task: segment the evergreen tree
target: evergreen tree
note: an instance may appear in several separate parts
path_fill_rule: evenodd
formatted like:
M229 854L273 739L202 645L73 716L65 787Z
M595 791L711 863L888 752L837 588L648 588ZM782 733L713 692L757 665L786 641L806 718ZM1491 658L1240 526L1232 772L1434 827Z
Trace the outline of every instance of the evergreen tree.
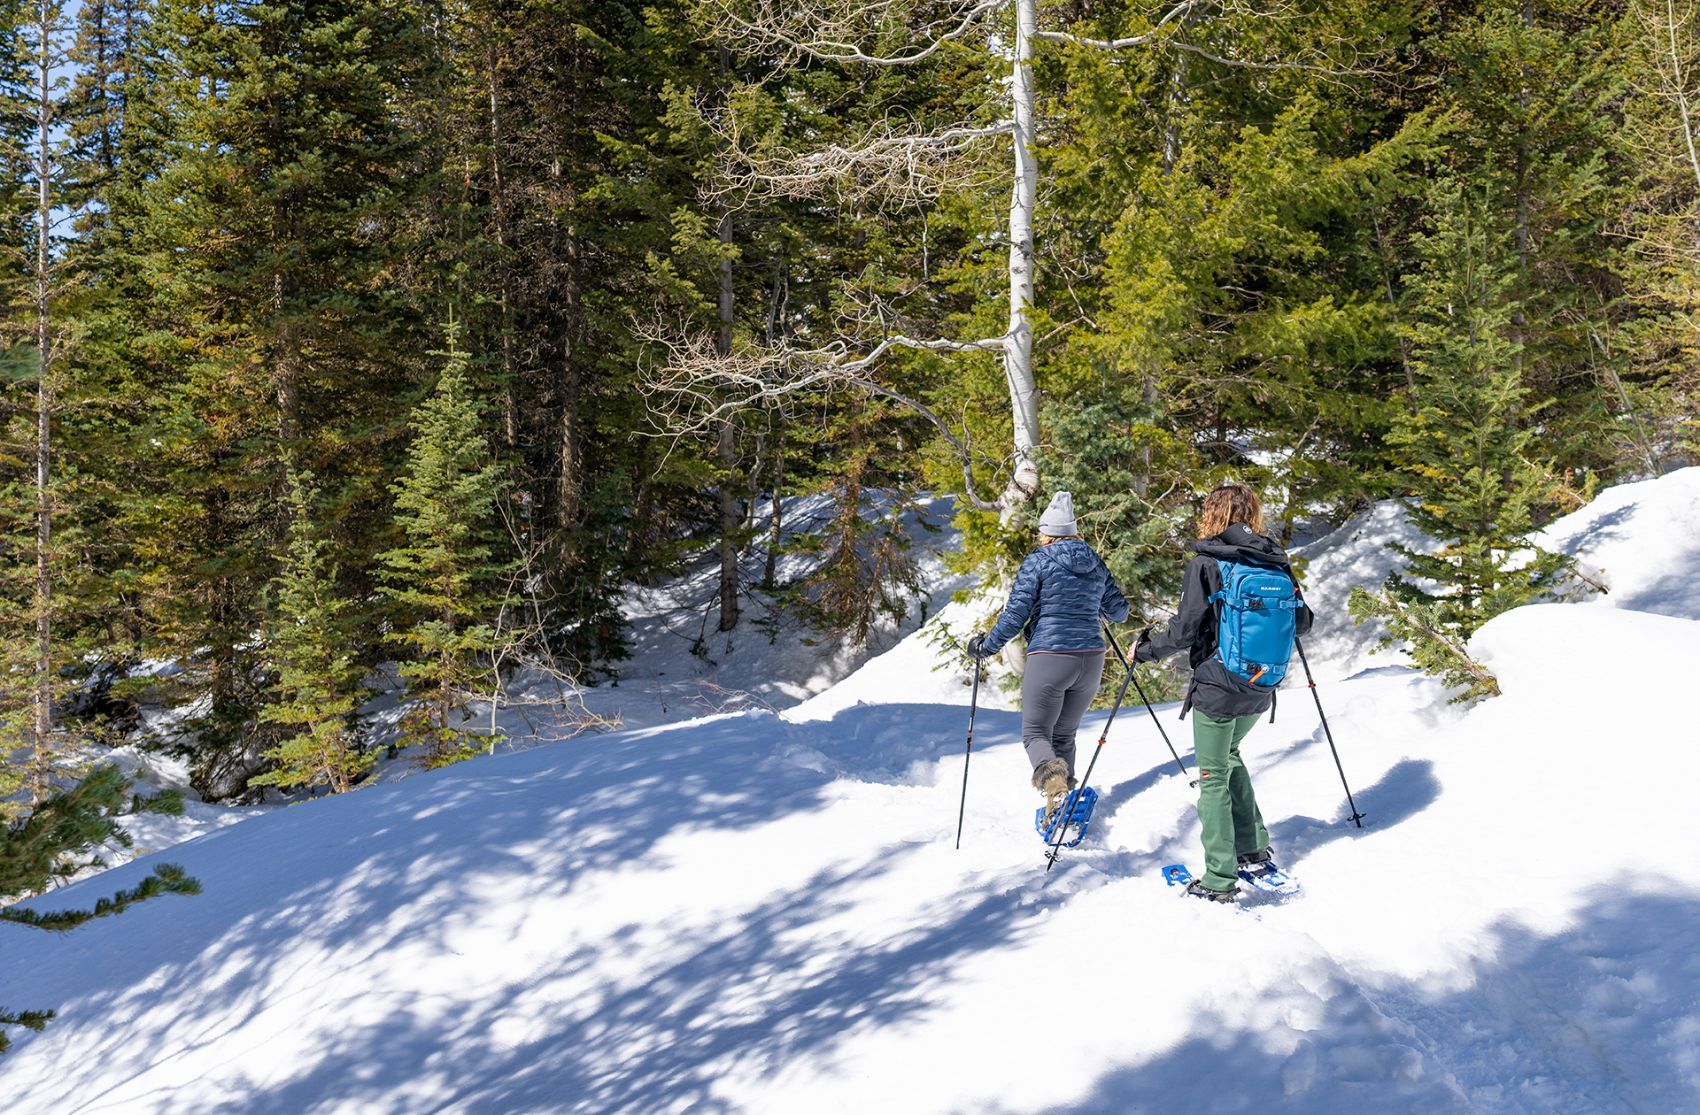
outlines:
M107 502L106 540L116 608L154 652L186 667L159 696L205 702L182 745L192 755L194 786L213 799L240 793L264 761L257 717L271 690L261 651L267 593L287 544L290 467L313 471L323 496L313 513L348 560L338 564L343 599L371 609L376 553L389 543L382 496L399 462L405 430L392 401L415 395L425 359L409 288L397 280L413 242L407 217L431 178L419 172L418 139L397 111L430 66L419 6L383 1L209 3L157 0L142 23L115 87L123 94L117 166L105 191L105 230L90 246L101 275L89 294L90 341L79 380L105 414L86 455L92 497ZM352 629L358 658L375 655L375 620Z
M182 795L177 790L147 798L130 795L130 783L117 768L106 765L96 767L72 787L55 793L0 828L0 895L15 899L44 891L54 879L73 875L89 868L106 866L99 852L108 842L129 848L133 841L117 822L124 815L143 811L175 816L182 813Z
M1700 360L1696 360L1696 324L1700 319L1700 266L1693 253L1694 229L1700 221L1700 11L1693 1L1635 0L1624 14L1624 127L1611 137L1625 172L1615 199L1629 234L1617 264L1627 298L1636 308L1616 332L1603 328L1593 338L1601 372L1615 401L1617 422L1603 431L1621 459L1631 459L1655 476L1672 462L1700 460Z
M1090 393L1106 367L1130 379L1147 420L1181 435L1204 467L1186 485L1200 491L1231 474L1263 487L1279 534L1313 508L1341 514L1382 489L1382 436L1394 413L1390 398L1399 371L1394 323L1375 268L1373 206L1428 141L1421 119L1380 140L1328 141L1342 126L1320 102L1308 95L1282 110L1272 123L1180 148L1168 173L1155 164L1144 173L1117 226L1107 234L1101 330L1082 338L1065 389L1079 383ZM1168 488L1173 473L1143 476L1143 485Z
M415 408L410 422L414 435L400 480L393 487L400 545L381 555L385 593L395 605L400 620L396 636L409 655L401 668L415 706L404 722L406 741L425 745L425 765L440 766L473 755L477 736L454 725L455 714L477 688L476 679L490 669L498 635L492 622L509 595L505 579L513 564L502 556L509 542L500 536L496 510L504 492L503 474L480 430L482 408L468 381L469 356L458 347L458 327L452 325L442 371L432 394Z
M361 681L365 671L355 652L360 643L353 630L354 609L340 594L338 578L316 519L317 494L312 473L292 475L291 522L287 558L274 584L269 621L271 659L277 674L274 700L261 711L261 720L292 733L265 753L276 768L250 779L250 785L274 785L284 789L325 784L334 792L347 792L376 759L361 747L352 719L365 694Z
M1505 277L1512 306L1506 333L1525 386L1543 402L1542 418L1548 450L1558 467L1586 477L1594 469L1614 470L1635 454L1614 429L1620 399L1600 371L1603 338L1611 337L1633 308L1616 273L1621 245L1614 228L1642 206L1639 199L1612 188L1620 175L1624 64L1614 40L1613 20L1598 6L1576 0L1483 0L1443 24L1428 45L1438 81L1433 108L1447 123L1447 145L1437 162L1468 191L1500 232L1493 244L1494 265ZM1586 493L1569 492L1568 507L1577 506Z
M832 508L819 532L805 532L791 542L791 548L819 556L818 564L796 584L786 588L801 603L800 613L816 628L843 638L851 647L864 647L876 624L883 619L901 622L925 592L910 533L912 516L928 529L917 505L901 491L870 492L865 481L877 473L871 462L871 447L845 461L829 492Z
M0 478L6 565L0 572L0 606L8 619L0 636L0 659L11 682L0 694L0 719L5 720L9 759L26 749L31 761L30 794L38 804L54 792L55 769L66 741L58 713L74 648L61 624L70 596L63 557L67 541L58 515L62 486L57 458L64 351L73 332L64 307L67 279L60 222L66 210L75 212L80 192L72 186L65 130L69 83L65 70L71 27L63 0L41 0L14 8L0 76L0 117L4 123L6 216L18 232L27 232L28 249L15 258L22 264L3 276L6 317L0 328L7 449Z
M1052 441L1044 474L1049 484L1072 493L1082 535L1104 558L1130 604L1130 623L1153 623L1161 608L1172 605L1181 531L1191 508L1191 488L1184 480L1198 465L1191 445L1162 423L1155 404L1147 400L1137 384L1119 389L1107 385L1101 392L1050 405L1045 414Z
M1489 619L1549 592L1567 562L1533 544L1537 511L1551 496L1550 462L1536 455L1541 440L1534 421L1539 409L1524 383L1515 324L1520 308L1513 296L1518 280L1509 254L1498 250L1511 230L1495 222L1483 200L1453 181L1435 188L1433 229L1416 240L1421 268L1408 279L1413 315L1406 329L1416 380L1412 411L1402 415L1390 437L1400 471L1411 489L1410 521L1439 546L1431 553L1394 543L1408 568L1392 576L1378 599L1359 590L1353 599L1356 616L1385 616L1394 630L1415 639L1419 661L1433 670L1442 661L1458 663L1465 639ZM1486 695L1488 683L1473 679L1468 695Z

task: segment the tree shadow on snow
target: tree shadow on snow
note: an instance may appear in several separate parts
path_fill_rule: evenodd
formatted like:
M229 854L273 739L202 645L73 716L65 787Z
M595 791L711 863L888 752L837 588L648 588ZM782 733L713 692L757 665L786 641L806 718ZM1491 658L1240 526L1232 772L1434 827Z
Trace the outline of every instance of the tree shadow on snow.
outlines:
M1242 999L1197 1019L1193 1036L1149 1059L1107 1069L1083 1097L1043 1109L1056 1115L1253 1115L1371 1111L1427 1113L1700 1111L1700 1079L1694 1072L1693 1040L1699 1030L1700 956L1680 929L1700 920L1700 897L1638 894L1616 887L1598 887L1570 927L1547 935L1506 919L1482 932L1478 956L1444 985L1328 965L1326 976L1308 975L1304 986L1245 988ZM1014 1115L1014 1109L976 1106L975 1115ZM1229 1015L1266 1020L1258 1029L1230 1020Z
M850 709L827 725L791 725L771 715L752 714L512 753L268 814L171 849L169 856L203 881L202 896L145 904L117 921L90 923L72 938L18 939L15 946L44 959L7 981L8 1001L51 1003L60 1016L45 1035L25 1035L14 1057L45 1041L40 1052L89 1060L123 1076L82 1103L171 1107L170 1093L143 1094L139 1077L226 1038L253 1039L248 1027L289 994L297 972L305 993L330 996L368 984L376 997L388 953L415 944L432 956L461 955L458 936L493 895L516 891L567 910L589 875L635 866L664 839L685 833L749 830L786 815L820 811L836 768L885 769L888 744L906 743L909 763L961 750L942 729L967 726L963 709ZM628 984L608 976L648 927L634 922L589 946L563 950L474 1016L443 1012L446 1003L492 1001L448 986L437 996L400 990L380 1023L338 1027L311 1013L313 1037L335 1034L334 1043L296 1059L303 1072L279 1084L250 1079L223 1110L253 1112L368 1107L375 1110L717 1110L709 1088L731 1066L770 1063L831 1046L856 1027L889 1025L926 1008L941 973L958 960L1009 944L1045 914L1019 892L954 896L954 905L918 910L879 944L822 936L810 926L849 912L859 888L923 849L893 843L854 868L823 870L802 887L772 894L713 928L687 927L638 955L660 957L661 967ZM37 1078L18 1078L15 1110L63 1110L65 1078L38 1065ZM151 870L151 856L86 883L105 893ZM53 942L103 962L98 980L58 962ZM993 739L1019 723L1010 713L980 714ZM33 906L76 906L82 894L72 886ZM822 864L842 862L846 849L821 849ZM748 870L761 872L759 845Z
M1685 619L1700 619L1700 585L1689 571L1667 574L1638 591L1628 593L1617 598L1616 603L1622 608Z
M302 1112L330 1096L341 1106L395 1111L394 1084L404 1079L430 1097L428 1110L728 1113L739 1109L714 1089L731 1072L764 1076L780 1071L789 1060L829 1049L861 1032L897 1025L925 1010L953 965L975 954L1011 945L1036 924L1043 912L1020 906L1017 895L988 895L962 909L920 917L908 930L876 945L818 938L811 926L851 908L844 892L887 869L873 862L820 874L805 886L780 894L727 924L680 935L666 962L638 981L573 993L575 970L603 966L606 955L576 958L501 997L485 1015L436 1021L417 1010L398 1009L377 1025L338 1035L338 1045L314 1059L310 1070L280 1087L245 1089L242 1099L215 1110L234 1112ZM496 1022L519 1023L527 1038L505 1046L492 1037ZM422 1072L418 1051L422 1044L451 1054ZM618 953L621 944L612 940L599 953Z
M829 721L806 721L789 726L793 744L818 752L834 772L846 774L863 781L890 784L915 784L932 778L937 762L962 757L966 745L968 708L934 704L855 705L837 712ZM975 754L994 746L1021 740L1020 712L980 709L975 720Z

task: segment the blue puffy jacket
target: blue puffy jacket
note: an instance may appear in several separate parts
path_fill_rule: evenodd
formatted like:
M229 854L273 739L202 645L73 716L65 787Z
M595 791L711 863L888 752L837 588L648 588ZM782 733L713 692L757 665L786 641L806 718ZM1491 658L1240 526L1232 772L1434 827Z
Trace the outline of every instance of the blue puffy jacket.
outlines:
M1056 653L1104 651L1100 621L1122 622L1128 617L1128 604L1102 559L1081 539L1065 539L1037 549L1026 558L1016 576L1009 599L997 623L982 642L985 654L994 654L1018 634L1026 633L1028 653Z

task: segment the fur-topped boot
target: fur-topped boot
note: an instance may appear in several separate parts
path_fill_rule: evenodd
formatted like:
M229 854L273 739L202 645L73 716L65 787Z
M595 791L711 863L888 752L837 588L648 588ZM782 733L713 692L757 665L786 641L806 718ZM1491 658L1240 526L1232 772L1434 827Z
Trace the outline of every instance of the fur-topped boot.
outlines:
M1066 762L1057 758L1051 758L1040 763L1033 771L1032 783L1046 798L1045 815L1047 823L1060 807L1065 797L1075 784L1070 776Z

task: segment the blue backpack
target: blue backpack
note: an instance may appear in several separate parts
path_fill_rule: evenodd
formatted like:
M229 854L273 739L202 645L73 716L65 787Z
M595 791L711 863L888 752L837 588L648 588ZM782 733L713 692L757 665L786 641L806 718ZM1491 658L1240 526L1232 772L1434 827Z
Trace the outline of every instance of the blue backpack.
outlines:
M1223 588L1209 597L1211 603L1221 602L1218 618L1218 654L1224 666L1235 675L1259 687L1274 688L1284 680L1296 639L1296 611L1304 606L1293 578L1283 569L1218 559Z

